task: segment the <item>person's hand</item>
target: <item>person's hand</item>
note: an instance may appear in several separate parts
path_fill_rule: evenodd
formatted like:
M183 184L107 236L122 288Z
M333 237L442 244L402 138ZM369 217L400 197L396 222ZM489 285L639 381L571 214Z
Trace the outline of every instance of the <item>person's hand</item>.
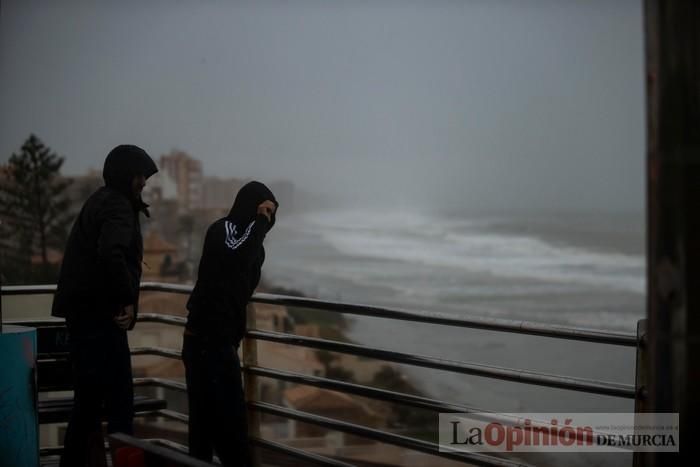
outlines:
M122 313L119 314L114 317L114 321L120 329L127 330L131 324L134 318L134 305L129 305L123 309Z
M276 209L276 205L270 200L266 200L257 207L257 213L265 216L270 222L271 217L274 213Z

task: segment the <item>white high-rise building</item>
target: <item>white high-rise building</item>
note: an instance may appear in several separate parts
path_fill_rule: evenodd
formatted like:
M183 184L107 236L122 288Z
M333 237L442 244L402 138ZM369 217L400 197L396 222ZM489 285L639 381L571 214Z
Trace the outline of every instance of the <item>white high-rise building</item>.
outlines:
M193 158L183 151L174 150L167 154L161 156L159 162L159 169L175 182L178 203L183 210L190 210L197 209L202 207L202 166L201 161Z

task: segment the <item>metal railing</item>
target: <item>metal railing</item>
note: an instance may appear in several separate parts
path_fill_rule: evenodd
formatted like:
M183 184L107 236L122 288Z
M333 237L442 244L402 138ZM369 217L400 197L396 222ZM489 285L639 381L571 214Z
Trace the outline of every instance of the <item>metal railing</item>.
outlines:
M613 397L635 399L635 406L639 405L646 392L639 374L635 377L636 385L631 385L522 370L404 353L356 344L255 329L255 315L249 311L249 324L254 328L247 331L243 347L243 367L248 405L253 414L267 413L417 451L474 465L514 467L521 464L507 459L475 453L441 452L435 443L300 411L264 402L256 397L259 387L257 378L261 377L337 391L380 401L439 412L490 413L495 420L501 417L498 413L464 405L348 382L258 366L254 341L259 340L336 352L391 362L495 379ZM381 318L538 336L551 338L630 347L636 347L638 361L643 357L645 337L642 333L632 334L501 319L467 318L447 314L416 312L378 307L268 294L254 294L251 302ZM258 446L321 465L339 466L347 463L262 439L259 435L259 416L250 417L251 441ZM36 286L4 286L1 295L52 294L55 290L55 285ZM186 384L161 378L134 378L134 384L138 386L154 386L185 392ZM141 313L137 319L141 322L151 322L184 327L186 320L182 317L152 313ZM192 286L146 282L141 285L142 291L189 294ZM132 349L132 355L152 355L176 359L181 357L179 350L154 347L138 347ZM158 415L183 422L187 422L187 415L169 410L159 410ZM33 326L56 324L56 319L11 322Z

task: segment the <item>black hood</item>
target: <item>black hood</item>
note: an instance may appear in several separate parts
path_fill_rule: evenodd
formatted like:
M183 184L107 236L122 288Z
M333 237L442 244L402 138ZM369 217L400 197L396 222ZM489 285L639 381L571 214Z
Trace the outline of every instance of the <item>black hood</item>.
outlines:
M140 198L135 199L132 190L132 182L134 177L138 175L142 175L147 179L158 171L157 166L148 154L142 149L133 145L119 145L110 151L105 161L103 171L103 177L106 186L118 191L128 197L134 204L137 209L141 210L147 207Z
M233 205L227 217L237 224L241 225L246 224L255 219L257 215L257 209L260 204L267 200L272 200L277 208L279 205L274 195L268 187L261 182L251 181L242 187L239 191L236 197ZM271 229L275 222L275 214L273 214L267 230Z

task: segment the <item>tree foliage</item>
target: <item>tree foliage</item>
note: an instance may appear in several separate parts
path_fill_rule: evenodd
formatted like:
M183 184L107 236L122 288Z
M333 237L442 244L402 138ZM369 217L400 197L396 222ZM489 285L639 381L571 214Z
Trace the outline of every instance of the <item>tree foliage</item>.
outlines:
M57 266L49 262L49 249L62 250L65 244L69 225L73 217L70 211L70 200L65 191L72 182L60 176L60 171L65 159L57 155L36 136L32 134L23 144L19 153L13 153L6 166L2 167L0 190L0 237L2 252L0 256L2 271L6 283L17 283L56 280ZM38 266L32 265L32 258L36 254L40 259Z

